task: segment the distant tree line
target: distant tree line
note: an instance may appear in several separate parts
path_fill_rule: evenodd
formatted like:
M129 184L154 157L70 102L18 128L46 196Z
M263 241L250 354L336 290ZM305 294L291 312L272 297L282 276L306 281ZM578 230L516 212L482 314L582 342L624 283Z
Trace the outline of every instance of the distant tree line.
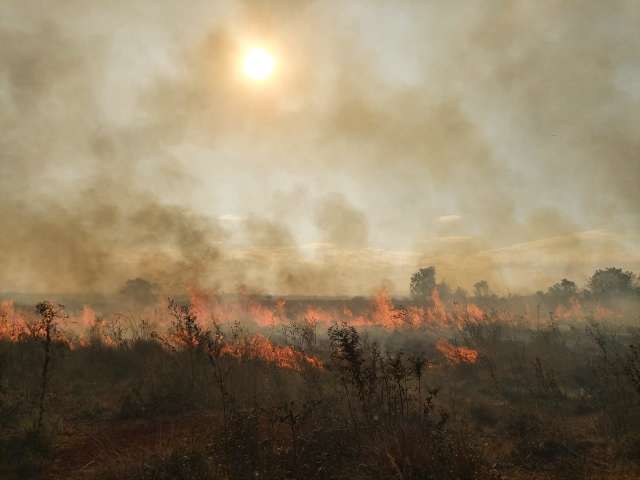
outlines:
M574 281L564 278L551 286L545 291L539 290L536 295L547 302L555 304L568 303L573 299L604 301L619 299L640 298L640 280L635 273L616 267L609 267L604 269L597 269L588 280L584 288L580 289ZM471 298L478 300L497 299L498 297L492 290L487 280L479 280L473 286L473 296L469 295L467 291L459 287L454 290L444 281L438 282L436 276L436 269L433 265L417 270L410 278L410 293L415 302L429 302L435 290L441 299L447 301L464 302Z
M616 299L630 299L635 298L640 299L640 286L638 277L635 273L615 267L609 267L604 269L597 269L594 273L588 280L585 288L579 289L575 282L565 278L548 288L546 292L541 291L537 292L537 295L549 301L549 303L569 303L571 299L594 300L604 302Z

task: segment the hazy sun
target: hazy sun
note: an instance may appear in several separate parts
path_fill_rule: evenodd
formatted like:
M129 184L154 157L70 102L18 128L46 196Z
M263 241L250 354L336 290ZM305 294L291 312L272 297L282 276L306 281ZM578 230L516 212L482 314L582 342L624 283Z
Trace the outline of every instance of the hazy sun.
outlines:
M275 59L270 52L263 48L256 47L249 50L245 53L243 63L243 68L245 75L254 80L260 81L269 78L274 72L276 65Z

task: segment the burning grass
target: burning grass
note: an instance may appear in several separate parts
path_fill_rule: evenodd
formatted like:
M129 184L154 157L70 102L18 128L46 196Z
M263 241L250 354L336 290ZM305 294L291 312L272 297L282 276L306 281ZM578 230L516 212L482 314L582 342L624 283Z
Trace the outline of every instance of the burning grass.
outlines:
M17 444L24 454L2 464L4 478L20 478L18 471L51 478L394 478L490 479L553 471L567 478L604 478L611 473L637 472L640 417L638 378L638 330L602 322L589 312L600 312L608 320L619 318L617 312L574 303L551 311L548 322L540 319L539 309L499 305L444 302L436 292L423 304L395 301L383 289L371 298L357 302L258 298L244 293L232 298L192 291L189 301L170 301L133 312L100 313L88 306L64 312L58 306L47 344L41 313L4 301L0 306L0 411L3 455ZM74 456L71 446L83 444L84 454Z

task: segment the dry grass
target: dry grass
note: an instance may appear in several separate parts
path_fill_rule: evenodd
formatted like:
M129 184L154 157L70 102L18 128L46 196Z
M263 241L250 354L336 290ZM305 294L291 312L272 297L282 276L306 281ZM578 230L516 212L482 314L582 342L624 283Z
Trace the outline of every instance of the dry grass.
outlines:
M436 347L439 336L430 330L384 331L336 323L326 333L288 324L280 337L274 330L261 332L275 343L271 354L261 356L250 339L257 333L242 326L202 328L188 305L170 304L173 322L170 330L109 343L94 332L93 341L78 347L59 339L50 340L48 352L37 337L0 342L0 442L2 478L101 479L242 479L247 478L452 479L615 479L640 478L640 394L637 379L637 332L624 333L596 323L585 329L562 330L553 324L537 330L491 318L450 331L451 349L474 349L474 359L452 357ZM48 358L46 396L42 396L43 360ZM293 352L284 364L273 352ZM42 417L41 431L31 427ZM317 356L318 363L299 360Z

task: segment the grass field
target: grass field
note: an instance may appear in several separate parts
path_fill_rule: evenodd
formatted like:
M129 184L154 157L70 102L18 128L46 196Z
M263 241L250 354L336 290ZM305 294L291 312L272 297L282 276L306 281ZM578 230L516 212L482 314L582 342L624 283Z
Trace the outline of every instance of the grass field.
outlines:
M506 299L483 305L443 303L437 297L423 305L393 300L382 293L370 299L303 299L237 298L232 300L201 296L121 313L98 314L89 308L71 310L46 302L36 309L2 303L0 355L0 474L1 478L102 479L142 479L347 478L448 479L637 478L640 474L640 356L637 318L593 305L569 306L541 318L539 308L527 316L518 301Z

